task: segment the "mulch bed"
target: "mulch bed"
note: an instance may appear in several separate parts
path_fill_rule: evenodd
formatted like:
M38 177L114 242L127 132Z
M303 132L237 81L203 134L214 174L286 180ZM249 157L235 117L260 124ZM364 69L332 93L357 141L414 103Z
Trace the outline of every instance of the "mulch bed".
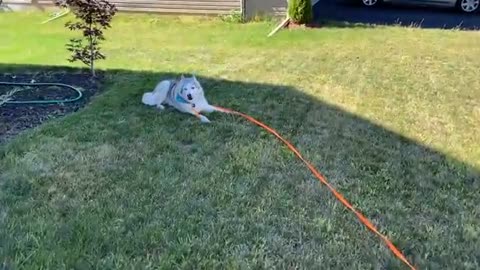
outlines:
M322 25L319 23L315 22L307 24L298 24L291 21L290 20L286 26L286 28L291 29L308 28L320 28Z
M99 91L102 79L101 74L92 80L89 73L81 71L73 72L57 71L47 71L41 72L20 74L16 73L6 73L0 74L0 81L5 82L17 82L28 83L32 82L43 83L61 83L71 85L82 91L83 98L74 102L55 104L6 104L0 105L0 144L4 143L24 130L36 127L49 119L61 117L78 110L87 104L93 95ZM27 100L68 99L76 97L78 94L74 91L68 88L48 86L42 86L40 87L22 87L21 90L13 95L12 100L20 101ZM0 85L0 96L5 94L19 86L8 86Z

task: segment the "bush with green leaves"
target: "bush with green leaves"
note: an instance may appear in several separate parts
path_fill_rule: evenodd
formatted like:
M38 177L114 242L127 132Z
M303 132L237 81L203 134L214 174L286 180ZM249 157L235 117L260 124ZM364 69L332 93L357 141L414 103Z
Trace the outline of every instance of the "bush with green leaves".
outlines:
M311 0L289 0L288 3L288 15L291 20L295 23L300 24L305 24L310 23L313 19L313 12Z
M225 22L232 23L245 23L242 12L237 10L234 10L229 13L220 15L221 20Z

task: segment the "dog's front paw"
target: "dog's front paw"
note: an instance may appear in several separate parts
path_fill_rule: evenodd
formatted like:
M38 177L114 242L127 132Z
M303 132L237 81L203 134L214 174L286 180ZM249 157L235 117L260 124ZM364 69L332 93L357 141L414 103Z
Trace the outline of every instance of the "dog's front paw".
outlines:
M165 108L163 105L159 104L155 107L160 110L164 110Z
M203 123L210 123L211 121L206 117L202 115L200 117L200 121Z

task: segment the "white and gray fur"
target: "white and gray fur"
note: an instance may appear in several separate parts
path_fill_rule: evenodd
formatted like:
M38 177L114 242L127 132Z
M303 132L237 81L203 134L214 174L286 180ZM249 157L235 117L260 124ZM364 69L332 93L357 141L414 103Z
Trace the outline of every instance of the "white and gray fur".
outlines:
M194 75L191 77L185 77L182 75L179 80L164 80L159 82L153 91L144 93L142 97L142 103L147 105L154 106L162 110L165 108L162 104L166 104L173 107L182 112L192 114L199 118L202 122L207 123L211 122L208 118L200 114L201 112L208 113L215 111L215 108L209 104L204 95L203 88Z

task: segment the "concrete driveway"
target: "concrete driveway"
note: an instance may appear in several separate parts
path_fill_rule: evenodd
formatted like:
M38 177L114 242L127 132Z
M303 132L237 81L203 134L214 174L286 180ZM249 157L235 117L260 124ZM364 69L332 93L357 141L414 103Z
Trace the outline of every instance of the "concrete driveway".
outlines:
M474 15L464 14L451 9L423 7L413 7L385 5L383 7L371 9L351 2L338 2L346 0L320 0L314 7L314 13L316 21L332 20L344 22L355 23L381 24L386 25L402 25L406 26L413 25L424 28L435 28L450 29L459 28L465 30L480 30L480 13Z

